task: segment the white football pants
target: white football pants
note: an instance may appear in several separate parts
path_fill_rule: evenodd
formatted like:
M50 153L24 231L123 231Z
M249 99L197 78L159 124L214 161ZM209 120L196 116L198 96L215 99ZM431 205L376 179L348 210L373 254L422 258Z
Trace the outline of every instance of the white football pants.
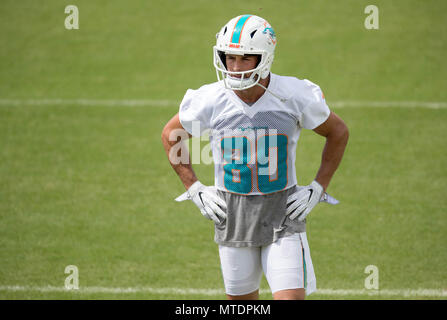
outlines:
M219 252L223 277L226 293L234 296L247 294L259 289L262 273L264 272L272 293L286 289L305 288L307 296L316 290L316 280L310 254L306 233L304 232L281 238L274 243L263 247L237 247L219 246Z

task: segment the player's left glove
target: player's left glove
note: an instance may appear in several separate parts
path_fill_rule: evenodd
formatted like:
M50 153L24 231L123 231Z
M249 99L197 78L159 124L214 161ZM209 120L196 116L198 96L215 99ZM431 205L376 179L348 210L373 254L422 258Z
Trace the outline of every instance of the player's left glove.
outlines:
M296 192L290 195L287 200L287 208L286 215L288 215L291 220L297 219L302 222L315 206L319 203L322 198L324 191L323 187L319 183L314 180L311 184L300 189Z

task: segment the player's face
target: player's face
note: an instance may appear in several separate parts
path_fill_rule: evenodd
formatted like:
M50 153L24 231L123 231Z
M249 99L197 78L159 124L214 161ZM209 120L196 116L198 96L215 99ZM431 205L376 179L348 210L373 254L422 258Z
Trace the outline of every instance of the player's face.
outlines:
M226 57L226 62L227 70L230 71L235 72L239 72L251 70L255 68L257 64L258 60L258 56L254 55L237 55L227 54ZM231 76L239 78L241 77L240 73L239 75L233 75ZM252 74L246 74L243 78L247 78Z

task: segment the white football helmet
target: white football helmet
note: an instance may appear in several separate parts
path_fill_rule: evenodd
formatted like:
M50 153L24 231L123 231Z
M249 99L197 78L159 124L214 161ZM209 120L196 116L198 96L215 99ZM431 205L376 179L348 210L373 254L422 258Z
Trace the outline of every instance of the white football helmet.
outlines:
M254 15L247 14L238 16L230 20L216 35L217 40L216 44L213 48L214 58L214 66L216 70L218 81L224 80L225 87L234 90L245 90L258 84L259 80L268 77L273 60L275 47L277 42L275 32L269 23L264 19ZM260 55L260 60L254 69L241 72L232 72L227 70L225 54L246 55Z

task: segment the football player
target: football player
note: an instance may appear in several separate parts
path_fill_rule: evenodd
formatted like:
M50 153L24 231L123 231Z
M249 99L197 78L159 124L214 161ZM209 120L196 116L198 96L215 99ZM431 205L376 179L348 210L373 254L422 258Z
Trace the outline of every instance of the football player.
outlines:
M247 14L234 17L217 32L217 42L213 49L214 66L216 70L218 81L186 92L178 112L165 126L162 133L162 141L172 166L179 176L188 192L177 200L190 199L195 203L203 215L214 222L215 232L215 241L218 245L225 290L229 299L258 299L261 276L264 272L274 299L301 299L316 290L316 281L306 234L306 217L319 202L337 203L325 192L341 160L348 140L348 129L342 119L329 109L319 86L308 80L301 80L295 77L275 75L270 71L277 42L275 31L265 19L254 15ZM215 167L215 186L205 186L198 180L189 161L175 161L178 149L173 147L183 139L173 138L175 130L187 130L187 137L200 136L208 130ZM297 143L302 129L310 129L327 139L322 152L321 164L314 180L305 186L298 186L295 169Z

